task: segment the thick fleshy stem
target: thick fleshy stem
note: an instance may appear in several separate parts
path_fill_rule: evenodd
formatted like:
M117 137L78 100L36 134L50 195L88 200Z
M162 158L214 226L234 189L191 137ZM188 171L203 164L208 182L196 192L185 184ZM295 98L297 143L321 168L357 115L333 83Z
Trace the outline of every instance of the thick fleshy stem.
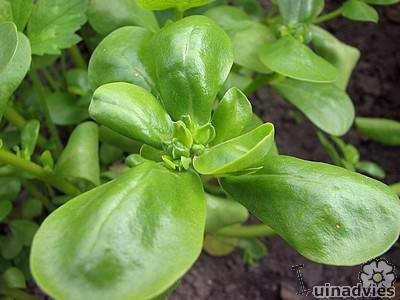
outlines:
M339 7L339 8L331 12L321 16L315 19L313 23L315 24L319 24L333 19L338 17L341 16L343 11L343 7Z

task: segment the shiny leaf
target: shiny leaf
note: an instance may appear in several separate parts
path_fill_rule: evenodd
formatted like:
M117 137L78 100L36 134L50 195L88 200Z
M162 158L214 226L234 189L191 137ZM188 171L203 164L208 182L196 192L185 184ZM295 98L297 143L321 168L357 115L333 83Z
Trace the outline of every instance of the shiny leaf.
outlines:
M170 8L176 8L182 11L183 11L189 8L201 6L214 1L215 0L137 0L139 4L143 6L144 8L154 10L162 10Z
M400 122L393 120L381 118L368 118L358 117L355 121L356 126L358 130L364 136L371 140L376 141L385 145L396 146L400 145Z
M311 162L284 156L272 156L265 160L263 168L255 174L244 176L230 176L221 180L223 188L236 200L243 204L256 216L281 236L293 247L304 256L316 262L335 265L356 265L367 261L384 253L398 238L400 230L400 201L390 188L380 182L354 172L348 171L342 168L317 162Z
M286 24L291 25L298 23L307 22L311 22L315 17L319 15L324 7L324 0L277 0L278 7L283 19Z
M361 21L368 21L372 22L377 23L379 19L379 16L376 10L371 6L362 1L358 0L348 0L343 4L342 9L342 15L347 18L352 20Z
M36 281L46 293L57 299L149 299L161 293L181 277L191 266L200 253L202 244L205 219L205 202L200 180L193 172L174 173L155 163L144 163L125 173L113 181L81 195L73 199L50 215L42 224L33 242L31 256L31 269Z

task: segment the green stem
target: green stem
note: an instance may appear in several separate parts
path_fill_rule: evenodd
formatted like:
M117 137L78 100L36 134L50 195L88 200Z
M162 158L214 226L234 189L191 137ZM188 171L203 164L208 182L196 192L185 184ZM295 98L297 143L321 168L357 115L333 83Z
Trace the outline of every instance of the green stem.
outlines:
M87 65L85 60L77 45L73 45L69 50L73 60L76 67L79 68L86 70L87 69Z
M396 194L400 195L400 182L390 185L390 187Z
M32 71L30 74L33 82L34 87L36 90L39 96L39 101L42 107L42 109L44 113L46 121L46 124L49 130L51 135L51 139L52 139L55 145L54 153L56 158L57 157L58 157L62 150L62 144L56 127L51 118L49 109L47 105L45 92L43 87L40 81L40 79L36 71Z
M41 193L37 187L29 181L25 181L23 185L30 194L41 202L46 209L50 212L54 210L56 208L55 207L47 197Z
M25 160L12 153L2 149L0 149L0 162L11 165L29 173L44 182L69 195L75 196L81 193L81 191L73 185L64 179L58 176L51 171L46 170L40 166L30 161Z
M343 9L343 7L339 7L339 8L331 12L326 14L319 17L314 20L314 24L319 24L330 20L338 17L342 15Z
M45 68L44 68L42 69L41 70L46 80L49 84L51 88L55 91L59 91L60 90L59 86L55 80L53 78L49 71Z
M259 224L257 225L239 225L230 226L223 228L216 232L216 235L224 236L229 237L246 238L257 237L270 236L275 234L273 230L268 226L263 224Z

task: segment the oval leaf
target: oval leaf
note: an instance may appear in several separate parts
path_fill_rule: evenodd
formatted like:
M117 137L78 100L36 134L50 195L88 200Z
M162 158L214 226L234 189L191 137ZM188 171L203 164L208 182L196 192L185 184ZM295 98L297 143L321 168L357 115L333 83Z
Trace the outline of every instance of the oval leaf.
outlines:
M33 241L31 256L31 267L34 278L45 292L57 299L149 299L159 294L169 287L185 273L200 254L203 238L205 219L205 202L200 180L193 172L174 173L155 163L144 163L125 173L115 180L79 196L73 199L50 215L42 224Z
M166 26L154 35L146 50L146 61L151 67L151 73L165 109L175 121L180 119L185 115L190 115L193 121L199 125L204 125L210 121L212 106L217 94L228 75L233 62L232 46L229 38L223 30L212 20L203 16L191 16Z
M273 88L288 101L297 107L301 111L318 127L322 130L330 134L339 136L345 134L349 129L353 122L355 113L353 103L346 93L333 84L327 83L312 83L295 80L289 78L284 80L271 83Z
M288 35L281 38L277 41L273 43L263 45L259 52L259 56L262 63L272 70L285 76L304 81L317 82L331 82L336 80L338 75L337 69L328 62L316 54L306 46L291 36Z
M76 100L71 94L63 92L55 92L53 93L48 93L46 96L46 101L52 121L57 125L71 125L78 124L89 117L87 109L87 105L79 105Z
M217 144L236 137L240 135L252 119L253 115L251 105L246 96L238 88L231 88L226 93L222 99L214 113L212 121L216 131L216 135L213 141L213 144Z
M176 8L182 11L183 11L189 8L201 6L214 1L216 0L137 0L139 4L143 6L144 8L154 10L164 10L170 8Z
M98 88L94 93L89 109L90 116L99 123L104 125L128 137L156 147L162 147L162 145L172 139L173 129L173 124L170 118L156 98L146 90L138 86L128 83L118 82L106 84Z
M218 175L242 171L253 167L257 167L268 153L272 146L274 141L274 126L270 123L266 123L251 131L238 137L217 145L207 150L201 155L193 159L193 166L199 173L207 175Z
M400 145L400 122L394 120L379 118L366 118L358 117L355 121L356 126L359 131L366 137L374 141L376 141L386 145L396 146Z
M313 21L314 18L320 14L324 7L324 0L277 0L278 7L283 19L285 23L289 25L293 25L297 23L303 23L303 22L307 23Z
M342 9L342 15L347 18L352 20L361 21L368 21L372 22L377 23L379 19L379 16L376 10L371 6L367 4L363 1L355 0L348 0L343 4Z
M227 177L221 180L223 188L236 200L240 202L261 220L270 226L292 246L304 256L316 262L335 265L357 265L382 254L397 240L400 230L400 203L398 197L392 192L390 188L378 181L342 168L322 163L311 162L284 156L272 156L265 160L263 169L252 175L232 177Z
M133 26L135 25L143 27L154 32L158 30L159 28L157 20L153 12L144 9L138 4L136 0L116 0L112 1L106 0L92 0L89 5L88 14L88 20L90 24L95 30L97 32L103 35L106 35L121 27L130 25Z
M57 161L55 168L55 172L77 184L84 190L100 184L100 173L98 147L99 142L98 137L98 128L96 124L92 122L85 122L76 127L72 133L65 148Z
M325 59L338 69L339 74L337 79L335 83L338 87L344 90L346 89L350 76L360 57L360 51L356 48L343 43L334 36L327 31L319 27L315 26L311 26L312 38L312 43L317 54Z
M127 82L135 84L147 89L151 90L153 85L152 81L147 72L141 58L141 53L143 46L151 36L150 32L143 28L130 26L118 29L106 37L97 47L93 53L90 60L88 70L89 79L94 90L104 84L114 82Z

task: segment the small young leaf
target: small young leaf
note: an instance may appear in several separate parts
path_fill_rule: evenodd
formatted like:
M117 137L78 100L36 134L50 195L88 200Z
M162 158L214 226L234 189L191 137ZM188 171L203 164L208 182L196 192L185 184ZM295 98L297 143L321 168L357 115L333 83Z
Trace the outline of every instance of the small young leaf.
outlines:
M245 263L251 266L253 266L257 265L259 261L265 257L267 253L267 249L265 245L259 240L256 238L253 238L249 239L240 239L237 246L243 250L243 258Z
M175 173L153 162L147 162L127 171L115 180L74 198L51 214L42 224L33 242L31 253L31 269L36 281L45 292L57 299L150 299L158 295L180 278L191 266L200 253L203 239L206 212L204 195L199 177L192 171Z
M9 214L12 210L13 207L11 202L8 200L1 199L0 202L0 222L4 220Z
M87 0L38 0L35 4L28 25L27 33L32 46L32 53L37 55L50 54L60 54L61 50L69 47L79 42L81 38L74 33L86 22L86 16Z
M212 122L215 127L216 135L212 142L214 145L239 136L244 130L252 118L253 114L251 105L246 96L237 88L232 88L227 91L215 111L212 120Z
M15 267L10 267L12 268L7 269L2 276L5 283L7 287L14 288L19 288L23 289L26 288L25 278L23 273L19 269Z
M48 170L53 170L54 166L54 160L50 151L49 150L45 150L40 156L40 162L41 162L43 167Z
M25 125L22 130L21 133L21 141L22 151L23 155L26 160L30 160L31 156L34 152L39 134L40 126L40 122L37 120L29 120Z
M362 135L374 141L376 141L385 145L396 146L400 145L400 122L394 120L379 118L371 118L357 117L355 121L356 127L360 131Z
M377 164L373 162L369 161L359 161L356 165L356 169L361 172L379 179L384 179L386 175L384 170Z
M225 256L229 254L234 251L238 243L238 239L237 238L227 237L215 235L207 234L205 237L203 247L205 251L209 254L213 256L219 257L220 256Z
M73 94L83 96L90 92L91 88L88 76L88 74L87 70L79 69L71 69L66 72L66 79L68 87L68 91Z
M322 132L318 131L317 134L317 136L326 153L328 154L333 164L337 165L338 166L342 166L342 160L335 146L331 142L328 138L326 138L324 134Z
M176 8L182 11L186 10L190 8L201 6L214 1L216 0L137 0L139 4L143 6L144 8L154 10L162 10L170 8Z
M4 259L9 260L13 259L18 256L21 251L23 247L23 245L22 240L18 237L12 234L11 235L5 236L0 236L0 242L1 254Z
M339 73L338 77L335 83L340 89L346 90L348 82L352 72L358 61L360 56L360 51L356 48L345 44L340 41L334 36L327 31L319 27L315 26L311 26L312 38L312 43L317 54L325 59L338 69Z
M272 83L272 87L288 101L294 105L308 117L317 127L330 134L339 136L345 134L349 129L353 123L355 112L353 104L347 94L332 83L312 83L295 80L287 78L285 80Z
M390 188L378 181L351 171L338 167L322 163L306 161L290 157L280 156L269 156L264 162L263 168L255 174L243 176L228 176L220 180L225 191L243 205L285 239L289 244L306 257L316 262L335 265L356 265L378 256L385 252L398 238L400 230L400 204L399 199Z
M342 15L347 18L352 20L361 21L368 21L372 22L377 23L379 19L379 16L376 10L371 6L360 0L348 0L343 4L343 8Z
M41 215L43 207L42 203L38 200L34 198L30 198L24 202L22 206L22 216L27 219L32 219Z
M314 18L320 14L324 6L324 0L277 0L278 7L284 21L288 25L293 25L297 23L301 23L303 22L307 23L313 21Z
M7 0L11 5L12 11L13 21L16 25L19 32L23 32L31 14L33 7L33 1L31 0Z
M159 148L165 143L172 140L173 130L173 124L169 116L155 97L146 90L138 86L129 83L117 82L103 85L95 91L89 108L89 112L92 118L96 120L97 122L114 130L125 136Z
M6 177L0 177L0 200L14 201L13 200L19 195L21 188L21 183L19 178L8 176Z
M338 70L328 62L316 54L310 49L292 36L288 35L283 37L282 37L274 43L266 44L259 50L259 56L263 64L272 70L278 73L298 80L314 82L331 82L336 80L338 76Z
M246 221L249 215L247 209L237 202L230 199L223 198L211 195L206 193L207 208L206 227L206 232L209 233L215 232L220 229L227 226L239 223L242 223Z
M147 72L141 58L141 54L143 46L151 36L151 32L143 28L130 26L117 29L105 38L96 48L91 57L88 70L89 79L94 90L104 84L114 82L129 82L140 86L148 90L152 90L154 84Z
M14 220L10 223L10 227L13 235L17 237L21 241L24 246L30 246L32 242L33 237L38 229L39 227L37 224L31 221L27 220Z
M78 104L75 98L73 98L71 94L63 92L56 92L52 93L48 93L46 99L47 104L50 114L52 121L57 125L71 125L78 124L84 120L88 118L87 107L78 105Z
M208 149L201 155L194 158L193 163L195 170L204 175L218 175L243 171L252 167L256 167L261 163L272 147L274 139L274 126L270 123L266 123L249 132Z
M77 126L72 133L65 148L57 161L55 168L55 172L77 184L83 189L85 190L100 184L99 150L98 127L94 122L86 122Z

